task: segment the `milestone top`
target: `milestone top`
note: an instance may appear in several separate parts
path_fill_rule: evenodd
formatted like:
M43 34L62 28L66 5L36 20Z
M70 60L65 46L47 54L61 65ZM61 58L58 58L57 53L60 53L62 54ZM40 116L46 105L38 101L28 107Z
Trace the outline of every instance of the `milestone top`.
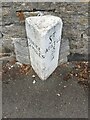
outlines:
M27 23L31 25L39 31L46 31L50 29L55 26L55 25L59 23L60 24L62 24L62 21L60 17L49 15L46 15L42 16L35 16L26 18Z

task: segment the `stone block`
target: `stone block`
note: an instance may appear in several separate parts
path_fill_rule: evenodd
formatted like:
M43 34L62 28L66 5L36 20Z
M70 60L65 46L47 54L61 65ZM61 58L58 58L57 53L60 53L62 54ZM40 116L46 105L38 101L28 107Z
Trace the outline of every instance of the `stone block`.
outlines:
M14 44L16 57L17 61L18 61L24 64L30 64L29 52L27 40L26 38L12 38Z
M67 39L62 39L61 42L61 47L60 54L62 54L69 51L70 47L69 46L69 40Z
M61 47L59 53L59 60L58 65L65 63L68 61L67 57L70 53L70 50L69 43L68 39L62 39L61 43Z
M52 73L56 68L58 65L59 52L61 40L62 28L62 21L59 17L48 15L44 15L46 16L38 16L26 18L25 22L26 26L26 30L28 42L29 47L30 57L31 64L33 68L37 74L42 80L46 80Z
M60 65L67 62L68 61L67 56L62 58L61 58L58 63Z
M30 61L29 56L22 56L18 54L16 56L17 61L19 61L21 63L26 64L30 64Z

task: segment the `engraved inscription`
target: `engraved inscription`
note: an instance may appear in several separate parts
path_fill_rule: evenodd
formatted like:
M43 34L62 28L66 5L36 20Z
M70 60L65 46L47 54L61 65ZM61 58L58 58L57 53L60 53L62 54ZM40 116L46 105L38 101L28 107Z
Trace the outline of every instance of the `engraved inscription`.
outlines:
M41 50L39 46L38 48L38 45L34 44L36 43L34 42L29 38L28 37L29 41L29 47L31 47L38 56L42 58L45 58L45 55L41 54Z
M54 59L55 55L56 42L57 44L59 40L56 40L55 37L55 33L57 32L53 32L51 36L50 34L49 41L49 46L46 47L48 48L46 48L44 53L42 54L41 48L33 41L29 38L28 37L29 41L29 45L34 51L38 56L44 59L46 57L46 53L47 55L49 51L50 55L50 61L52 61Z

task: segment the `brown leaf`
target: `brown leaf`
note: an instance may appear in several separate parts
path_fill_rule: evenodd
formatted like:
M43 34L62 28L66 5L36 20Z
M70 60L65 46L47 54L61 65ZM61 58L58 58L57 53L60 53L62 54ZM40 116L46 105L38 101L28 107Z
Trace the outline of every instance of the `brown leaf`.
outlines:
M30 66L28 65L22 64L22 66L20 68L20 72L24 74L28 74L29 70L30 70Z

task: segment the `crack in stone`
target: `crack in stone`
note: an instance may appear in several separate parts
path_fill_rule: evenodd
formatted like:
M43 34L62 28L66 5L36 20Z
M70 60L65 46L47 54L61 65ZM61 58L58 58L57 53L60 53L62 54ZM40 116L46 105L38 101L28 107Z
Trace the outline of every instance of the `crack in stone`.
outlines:
M31 10L18 10L15 12L32 12L41 11L54 12L55 12L56 9L37 9L35 8Z

